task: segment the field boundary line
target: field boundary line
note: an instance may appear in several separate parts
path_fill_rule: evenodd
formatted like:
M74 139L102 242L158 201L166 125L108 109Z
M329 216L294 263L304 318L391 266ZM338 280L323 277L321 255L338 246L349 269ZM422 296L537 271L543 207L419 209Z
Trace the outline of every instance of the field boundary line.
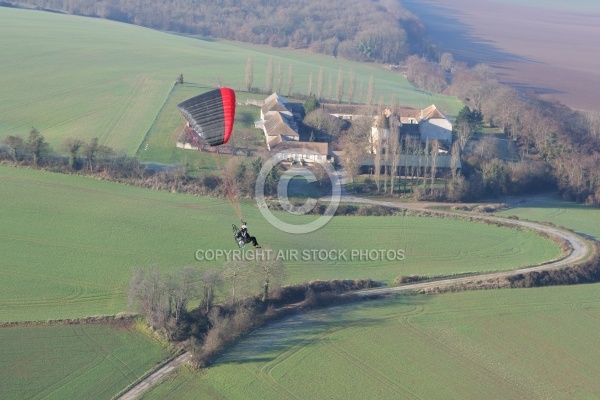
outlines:
M134 154L134 158L135 157L139 156L140 151L142 148L154 126L158 118L159 117L169 101L178 83L175 81L172 86L163 103L157 114L155 116L153 120L139 145Z
M90 317L66 319L42 320L20 321L4 322L0 322L0 328L26 327L43 326L79 325L110 325L116 323L131 323L137 318L141 316L141 314L135 313L123 313L125 314L90 316Z
M557 259L547 261L534 266L530 266L513 270L477 274L428 282L424 282L384 288L367 289L352 293L359 296L382 295L403 291L433 288L471 282L477 280L504 278L510 276L553 269L576 264L585 260L593 254L593 249L586 238L568 229L550 226L535 222L523 220L518 220L496 216L467 214L445 210L435 210L427 208L427 203L399 203L363 198L351 195L343 194L341 201L377 205L392 208L405 209L423 212L433 215L445 215L473 220L485 221L514 227L530 229L547 234L552 237L562 239L570 245L570 251Z

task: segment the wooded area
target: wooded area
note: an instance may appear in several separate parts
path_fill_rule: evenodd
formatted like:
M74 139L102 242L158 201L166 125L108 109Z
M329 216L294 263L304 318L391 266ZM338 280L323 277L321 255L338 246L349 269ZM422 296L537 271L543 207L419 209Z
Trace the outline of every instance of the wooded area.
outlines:
M425 30L418 18L406 10L395 0L334 0L323 2L300 0L291 3L272 0L223 0L215 2L174 0L168 2L127 0L107 1L83 0L12 0L13 4L80 15L97 17L130 23L155 29L194 35L234 40L272 46L307 50L316 53L342 57L359 61L374 61L397 64L411 53L418 52L423 54L425 47L423 43Z
M458 97L473 110L479 110L488 125L502 129L507 136L518 144L521 158L521 163L505 163L498 159L484 154L475 154L469 159L465 160L467 165L472 167L477 179L486 179L486 173L491 176L489 182L497 187L491 193L498 194L507 194L516 189L514 185L523 184L531 190L546 187L552 177L565 198L598 206L600 202L600 115L574 110L558 102L541 100L536 96L521 92L500 83L497 78L486 65L477 65L472 68L467 68L459 63L451 63L446 66L440 64L440 68L451 72L452 79L444 92Z
M436 54L435 46L428 44L423 25L394 0L353 0L345 2L338 0L321 4L300 0L291 7L274 1L248 1L226 0L210 3L174 1L168 3L121 1L111 3L86 0L15 0L18 4L124 21L160 29L200 35L247 41L279 47L289 47L354 59L397 63L412 84L427 91L458 96L471 110L481 113L487 125L503 130L508 138L517 144L520 153L517 160L503 160L499 157L493 139L483 140L469 154L462 151L474 129L464 124L455 124L454 133L460 148L451 150L452 154L460 150L462 174L453 174L441 190L433 178L427 186L424 173L417 198L458 201L472 201L482 197L524 193L558 188L566 198L595 205L600 205L600 116L573 110L557 102L544 101L500 83L485 65L468 66L455 60L450 53ZM385 159L390 154L402 151L406 154L431 153L433 147L411 146L407 142L390 145L397 148L375 157L375 165L390 164L385 171L379 171L375 177L376 191L393 193L399 180L392 172L403 165L400 158ZM356 120L353 128L339 135L336 146L346 151L346 158L342 163L350 173L357 170L368 136L369 126L360 127ZM30 138L27 148L22 150L24 141L13 137L4 143L10 151L8 158L19 163L21 155L29 154L33 164L37 164L48 150L42 147L35 151L36 141ZM279 93L284 87L282 65L275 67L270 59L265 80L267 92L275 88ZM328 97L342 99L346 85L341 69L335 87L330 80ZM86 150L76 141L64 145L64 152L69 155L71 169L75 169L76 153ZM310 93L314 82L317 97L321 99L324 85L321 69L317 78L310 80ZM254 91L253 60L249 58L246 70L246 86ZM347 98L353 99L355 87L353 73L349 72ZM287 92L291 94L293 85L291 65L288 73ZM367 104L372 104L374 93L370 82ZM210 181L208 187L220 186ZM417 52L426 56L408 55Z

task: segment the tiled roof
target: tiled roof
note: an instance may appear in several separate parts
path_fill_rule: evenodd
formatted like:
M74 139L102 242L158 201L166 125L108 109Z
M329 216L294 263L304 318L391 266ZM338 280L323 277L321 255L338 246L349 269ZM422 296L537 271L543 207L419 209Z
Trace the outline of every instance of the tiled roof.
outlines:
M374 116L378 114L378 106L355 105L326 103L328 104L322 104L323 110L330 114L341 115L370 115Z
M402 108L397 108L393 113L401 117L401 123L410 123L411 118L417 121L432 119L445 119L446 117L438 110L436 106L432 104L428 107L424 109ZM378 106L355 105L341 104L323 104L322 106L325 111L331 114L340 115L370 115L374 116L378 115L379 110Z
M295 121L291 116L281 113L274 113L265 116L265 121L264 123L265 129L269 136L278 136L282 135L292 137L298 137L299 135L297 131L297 125Z
M432 104L432 105L422 110L422 119L426 120L433 119L445 119L446 117L437 109L435 105Z
M287 141L282 141L272 146L271 145L271 150L276 152L293 151L298 152L296 151L302 150L303 154L307 154L328 155L328 143L324 142L309 142Z
M292 112L288 106L287 101L280 96L276 93L273 94L266 98L264 104L261 108L264 115L265 115L269 112L273 111L280 112Z

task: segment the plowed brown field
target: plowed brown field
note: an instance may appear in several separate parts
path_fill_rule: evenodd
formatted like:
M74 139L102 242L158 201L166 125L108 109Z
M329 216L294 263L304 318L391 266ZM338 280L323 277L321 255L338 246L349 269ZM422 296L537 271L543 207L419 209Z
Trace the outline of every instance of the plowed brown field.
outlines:
M441 45L442 50L453 53L456 59L470 64L485 63L493 67L503 83L533 91L543 97L555 99L575 109L600 111L600 26L600 4L581 0L560 3L553 0L536 0L523 5L513 0L402 0L403 5L415 14L424 22L431 38Z

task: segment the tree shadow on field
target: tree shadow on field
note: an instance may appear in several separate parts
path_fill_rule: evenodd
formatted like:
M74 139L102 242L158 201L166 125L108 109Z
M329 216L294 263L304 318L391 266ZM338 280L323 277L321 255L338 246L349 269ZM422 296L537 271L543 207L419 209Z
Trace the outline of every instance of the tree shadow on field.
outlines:
M336 340L332 336L335 332L352 327L371 328L384 323L390 318L399 317L415 309L406 305L417 308L424 303L427 299L412 297L399 296L390 299L369 300L304 312L283 319L256 330L231 348L227 352L217 359L214 365L223 364L269 363L280 357L286 358L285 353L290 351L290 355L303 348L324 340L331 342ZM371 313L380 308L393 306L393 302L403 307L397 314L383 315L377 313L376 317L359 318L354 312L360 307L360 312Z
M438 43L442 52L449 52L453 54L455 59L467 62L471 66L481 63L489 64L494 63L517 62L535 62L530 59L513 53L507 52L495 45L493 41L472 34L470 26L461 21L460 17L466 15L459 10L418 0L403 0L403 5L406 9L417 15L427 29L427 36Z
M550 208L548 209L556 208L568 210L599 210L591 206L567 200L562 198L559 193L552 191L545 193L528 195L512 196L507 196L501 197L495 200L500 202L507 203L512 208Z

